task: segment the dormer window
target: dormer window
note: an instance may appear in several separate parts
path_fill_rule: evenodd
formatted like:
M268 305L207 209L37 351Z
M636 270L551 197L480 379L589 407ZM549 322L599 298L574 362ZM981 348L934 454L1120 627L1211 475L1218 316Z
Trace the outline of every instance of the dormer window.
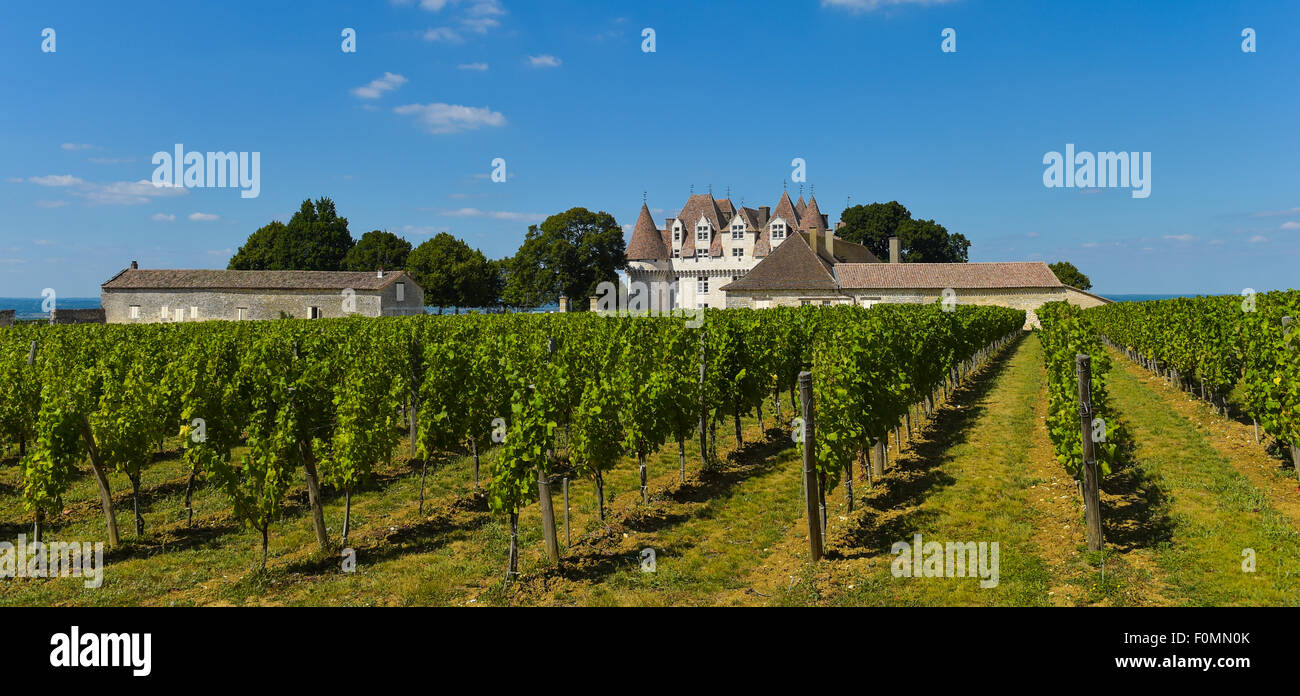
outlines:
M674 228L673 237L673 242L681 242L681 232L680 228Z
M778 222L772 224L772 239L777 240L781 240L785 238L786 232L786 228L784 223Z
M732 248L732 256L736 258L742 258L744 255L744 251L742 247L737 246Z
M743 240L745 227L742 222L731 226L731 236L733 240Z
M697 237L697 241L709 241L709 226L706 224L701 224L696 227Z

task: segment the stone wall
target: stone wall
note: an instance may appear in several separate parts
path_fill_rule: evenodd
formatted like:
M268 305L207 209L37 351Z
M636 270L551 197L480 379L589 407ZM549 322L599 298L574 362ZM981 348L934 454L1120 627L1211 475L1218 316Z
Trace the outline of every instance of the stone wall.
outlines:
M354 313L369 317L415 315L424 314L424 292L416 283L405 282L405 300L399 303L396 297L396 282L378 291L356 291L351 300L351 306L345 306L346 297L343 292L283 290L103 290L101 299L107 322L112 323L144 323L240 319L240 308L244 309L242 318L246 320L280 319L282 315L297 318L310 318L311 307L317 307L319 318L338 318ZM131 318L132 305L139 307L138 318ZM161 315L164 307L168 309L166 319Z
M11 310L0 310L0 328L12 326L14 322L15 310L9 309Z
M747 294L727 293L727 307L747 307L759 309L778 306L797 306L808 303L820 304L827 303L836 304L850 302L864 306L876 304L926 304L941 301L943 289L928 289L906 290L897 288L847 289L844 295L823 291L755 291ZM1035 310L1046 302L1065 300L1084 308L1109 303L1105 298L1064 286L1063 288L1012 288L955 290L957 304L1005 306L1026 311L1026 330L1039 325Z
M106 312L101 308L87 309L57 309L51 311L50 324L101 324L105 323Z

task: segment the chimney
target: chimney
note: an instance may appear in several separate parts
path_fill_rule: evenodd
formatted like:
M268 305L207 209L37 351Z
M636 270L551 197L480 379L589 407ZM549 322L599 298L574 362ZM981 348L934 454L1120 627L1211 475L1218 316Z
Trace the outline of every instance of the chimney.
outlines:
M815 254L820 254L819 246L820 247L818 238L819 234L819 229L815 226L811 226L809 229L809 242Z
M130 262L130 269L132 270L136 270L140 267L138 267L138 262L134 260Z
M384 272L381 266L377 271L377 278L383 278L384 276Z
M826 244L827 254L831 262L835 264L834 245L835 236L833 232L827 231L826 234Z
M759 210L760 218L758 221L759 226L764 226L770 218L770 206L761 206L757 209Z
M894 264L900 263L901 249L901 242L897 236L891 236L889 239L889 263Z
M834 228L836 231L845 225L845 222L841 220L842 221L837 221L837 222Z

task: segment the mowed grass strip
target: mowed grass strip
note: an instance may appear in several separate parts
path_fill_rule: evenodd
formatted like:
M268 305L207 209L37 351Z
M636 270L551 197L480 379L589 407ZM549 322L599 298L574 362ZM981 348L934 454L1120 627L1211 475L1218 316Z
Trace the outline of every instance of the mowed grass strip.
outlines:
M1128 427L1134 441L1133 458L1136 466L1160 486L1171 524L1160 537L1150 540L1167 586L1163 591L1174 604L1206 606L1239 605L1300 605L1300 537L1287 519L1270 504L1268 496L1232 465L1195 426L1168 404L1165 396L1145 385L1133 371L1119 366L1111 372L1109 387L1113 405ZM1255 570L1248 573L1242 562L1254 558Z
M783 602L813 601L841 605L1045 605L1051 583L1048 570L1032 539L1039 518L1026 493L1033 481L1027 457L1036 422L1035 409L1045 381L1041 349L1031 336L1011 346L956 392L902 457L892 462L880 484L867 491L864 508L856 511L848 522L832 527L828 548L831 560L818 570L815 598L797 584ZM981 589L978 577L894 577L890 566L897 556L889 550L896 541L911 543L918 532L925 542L997 542L999 547L998 585Z

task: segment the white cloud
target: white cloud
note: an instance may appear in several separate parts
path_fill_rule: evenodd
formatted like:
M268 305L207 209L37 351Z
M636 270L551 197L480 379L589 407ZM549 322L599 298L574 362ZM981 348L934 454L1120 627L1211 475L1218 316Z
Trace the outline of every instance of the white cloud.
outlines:
M376 99L386 92L395 90L407 82L407 78L399 74L385 72L383 76L372 81L366 85L352 89L351 93L358 98L369 99Z
M190 221L214 221L220 218L215 214L204 213L200 212L195 212L187 216Z
M468 207L451 210L441 210L442 215L457 217L487 217L492 219L528 222L540 222L546 219L546 215L534 213L523 213L507 211L491 211Z
M1300 229L1300 222L1292 221L1288 221L1281 225L1280 229L1289 230Z
M93 185L90 190L78 194L95 203L114 205L131 205L147 203L150 199L155 198L187 195L189 190L178 186L155 186L151 181L143 179L136 181L122 181L101 185Z
M489 67L488 63L478 62L458 65L458 69L462 70L481 71L487 71Z
M170 222L175 220L175 214L156 213L150 217L152 220L160 222Z
M49 175L37 177L29 177L26 181L44 186L57 187L64 187L83 184L86 183L81 179L66 173L65 175Z
M1087 242L1082 244L1083 249L1084 248L1095 248L1099 245L1098 244L1097 242Z
M906 5L918 5L925 6L930 5L945 4L955 0L822 0L822 6L845 10L855 14L871 12L882 8Z
M61 148L65 150L72 151L95 149L95 146L88 144L69 143L71 142L61 144Z
M558 67L563 63L560 59L552 55L546 54L536 56L529 56L528 60L531 67L538 68L551 68Z
M134 162L134 158L128 158L89 158L90 162L98 164L113 164Z
M209 255L221 257L229 257L232 255L232 251L229 247L225 249L211 250L206 250L205 253Z
M1193 240L1197 237L1189 234L1180 234L1178 235L1164 235L1164 239L1174 240L1182 242L1185 242Z
M478 17L474 18L465 18L461 23L464 28L474 33L481 34L485 34L489 29L494 28L501 24L498 20L488 17Z
M62 207L68 205L68 201L58 200L38 200L33 203L38 207L45 208L49 208L49 209Z
M472 107L441 103L411 104L395 107L394 112L400 115L412 115L423 125L428 132L435 134L446 134L478 129L484 126L497 127L505 125L506 121L504 115L487 107Z
M423 33L422 38L427 42L436 42L459 43L463 41L462 37L454 30L448 27L429 28Z
M1268 241L1267 237L1260 235L1256 235L1247 240L1251 243L1259 243Z
M56 243L54 241L46 239L37 239L32 242L39 246L52 246Z
M1300 214L1300 207L1297 207L1289 209L1282 210L1262 211L1251 214L1254 217L1269 217L1290 216Z

